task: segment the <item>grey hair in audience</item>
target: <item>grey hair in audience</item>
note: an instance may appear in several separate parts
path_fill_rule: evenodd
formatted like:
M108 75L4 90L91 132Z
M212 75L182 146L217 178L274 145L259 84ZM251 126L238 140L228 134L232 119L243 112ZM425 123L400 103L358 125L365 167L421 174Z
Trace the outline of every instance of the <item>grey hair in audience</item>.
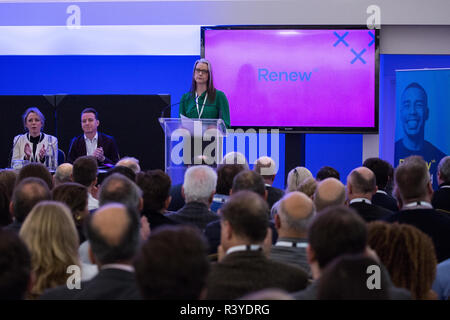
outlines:
M215 171L210 167L203 165L199 165L188 168L185 174L183 187L186 203L195 201L200 202L207 203L214 192L215 192L217 180L217 175Z
M286 192L291 192L297 190L298 187L308 178L313 177L312 173L305 167L296 167L289 172L287 179L287 183Z
M141 171L141 170L138 159L133 157L125 157L121 159L116 163L116 166L122 166L127 167L134 171L136 174Z
M293 214L289 214L285 207L284 202L284 197L280 202L277 213L281 221L281 224L285 226L289 229L297 233L307 233L308 228L315 215L315 207L313 204L310 211L306 217L302 219L300 219Z
M140 205L140 200L142 196L142 190L132 181L123 175L122 174L114 173L105 179L102 184L100 189L99 198L99 205L102 206L108 203L114 202L123 204L128 208L132 210L138 210Z
M437 172L439 173L440 177L440 178L443 182L448 183L450 182L450 156L445 156L447 157L442 158L439 163Z
M72 182L72 179L73 165L69 163L63 163L58 166L54 174L54 184L57 185L67 182Z

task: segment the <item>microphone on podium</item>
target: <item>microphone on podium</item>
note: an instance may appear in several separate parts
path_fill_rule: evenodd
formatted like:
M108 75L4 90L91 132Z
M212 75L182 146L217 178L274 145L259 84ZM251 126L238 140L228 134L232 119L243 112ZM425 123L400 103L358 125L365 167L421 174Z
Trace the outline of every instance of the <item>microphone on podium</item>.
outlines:
M161 118L165 117L164 116L164 112L165 114L166 110L174 106L176 106L183 102L183 100L180 101L176 103L167 105L162 109L161 114Z

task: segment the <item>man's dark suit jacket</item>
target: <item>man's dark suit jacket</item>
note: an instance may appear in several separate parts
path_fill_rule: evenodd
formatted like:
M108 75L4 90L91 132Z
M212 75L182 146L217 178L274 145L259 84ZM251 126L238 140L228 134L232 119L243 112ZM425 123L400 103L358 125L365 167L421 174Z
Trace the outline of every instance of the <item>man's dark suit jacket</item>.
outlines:
M389 195L382 193L378 192L373 195L372 200L372 204L382 207L393 212L397 212L399 210L396 199Z
M432 239L435 247L438 263L450 258L450 218L447 214L439 212L433 209L409 209L407 210L402 210L387 217L385 220L389 222L394 222L411 224L430 236Z
M219 245L221 241L221 222L222 221L219 220L208 223L204 231L204 234L207 239L209 246L209 254L213 254L217 253L217 248ZM276 242L278 238L278 234L274 224L272 221L269 221L269 225L272 230L272 245Z
M187 224L196 226L203 232L207 224L213 221L219 220L219 216L215 213L208 209L207 205L203 203L199 202L190 202L186 203L184 207L178 211L174 213L168 214L167 217L181 224Z
M165 215L159 212L150 210L145 210L141 213L146 216L148 221L150 225L151 230L154 231L155 229L164 225L176 225L180 224L176 222Z
M177 211L181 209L185 204L184 198L182 196L181 187L182 189L182 184L178 184L171 187L170 191L170 195L172 198L168 208L168 211Z
M434 192L432 202L432 204L435 209L439 209L444 210L450 213L450 188L443 188L443 186L450 186L450 182L446 184L442 184L438 190Z
M222 261L212 265L207 284L207 299L225 299L227 300L236 299L252 292L268 288L279 288L288 292L293 292L304 289L307 284L307 274L299 267L270 260L266 257L262 251L240 251L227 254Z
M386 209L372 204L361 202L354 202L349 205L349 207L355 209L362 218L367 222L375 221L376 220L380 220L392 214L392 212Z
M44 300L140 300L141 298L138 290L134 273L118 269L109 268L107 269L103 269L91 280L81 283L81 289L68 289L66 285L51 289L44 292L39 299Z
M98 132L98 139L97 146L103 148L105 159L101 164L114 164L118 162L120 158L118 148L114 138L111 136ZM68 154L67 161L72 164L78 157L86 155L86 145L84 137L84 134L83 134L72 139Z
M273 204L280 200L283 196L284 195L284 191L278 188L271 186L266 185L266 187L265 187L268 192L267 203L268 201L269 208L272 208Z

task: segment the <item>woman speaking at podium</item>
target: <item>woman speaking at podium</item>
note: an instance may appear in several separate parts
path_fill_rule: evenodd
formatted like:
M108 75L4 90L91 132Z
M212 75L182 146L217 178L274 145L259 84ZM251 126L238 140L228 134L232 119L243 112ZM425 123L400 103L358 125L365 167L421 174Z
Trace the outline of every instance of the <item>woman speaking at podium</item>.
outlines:
M45 134L41 131L45 123L45 118L38 108L32 107L26 110L22 117L24 126L27 133L16 136L13 141L13 153L12 160L27 160L31 162L37 162L44 163L48 156L46 155L50 155L56 158L58 147L58 142L56 137ZM51 159L54 161L57 159Z
M224 93L214 87L211 66L210 62L205 59L200 59L195 62L194 66L191 90L182 96L179 110L180 116L182 115L194 119L217 119L219 118L223 120L228 129L230 125L230 118L228 101Z

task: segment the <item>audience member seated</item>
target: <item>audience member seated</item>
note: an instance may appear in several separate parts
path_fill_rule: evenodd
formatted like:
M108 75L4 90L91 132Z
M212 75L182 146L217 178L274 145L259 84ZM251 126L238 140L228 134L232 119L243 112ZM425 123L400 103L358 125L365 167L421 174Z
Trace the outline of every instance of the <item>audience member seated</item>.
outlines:
M294 300L292 296L284 290L278 289L265 289L254 292L253 292L240 298L239 300Z
M413 299L437 299L436 293L432 291L432 286L436 272L436 257L433 243L427 235L418 229L410 225L394 223L390 224L378 221L368 224L368 241L369 245L377 254L380 260L389 272L393 283L398 287L408 289L411 293Z
M20 236L27 246L31 254L32 270L34 279L30 294L30 298L34 299L39 297L46 289L53 288L60 285L65 285L70 274L67 273L67 268L73 265L80 266L77 248L78 250L79 241L76 229L69 208L65 205L61 203L53 201L42 201L35 206L25 220L20 231Z
M349 207L355 209L362 218L367 222L381 219L391 214L392 212L384 208L372 204L371 200L377 189L374 173L366 167L360 167L351 171L347 178L347 195L349 202Z
M167 211L171 198L169 194L171 183L170 177L166 173L161 170L151 170L144 172L138 172L136 180L138 185L141 189L143 193L143 209L142 213L147 219L153 231L164 225L177 225L178 223L166 216Z
M393 212L398 211L397 201L388 192L388 188L392 183L391 179L391 175L393 171L392 165L388 162L379 158L369 158L364 161L363 166L369 168L375 174L375 178L377 187L377 191L372 197L372 202L373 204L384 208Z
M51 194L47 184L42 179L30 177L32 178L26 178L19 183L14 190L13 196L10 205L10 210L13 216L13 222L5 228L18 234L25 219L34 206L41 201L47 200L51 200Z
M12 216L10 210L9 211L10 205L10 200L7 193L6 189L1 183L0 186L0 228L6 226L7 226L13 222Z
M294 298L301 300L316 300L321 276L324 269L336 258L342 255L347 254L357 255L364 254L371 257L371 253L367 243L367 227L365 222L353 209L340 205L329 207L317 214L308 230L308 239L307 256L314 281L305 290L297 292L293 294ZM410 299L410 293L406 290L394 287L389 280L388 290L391 299Z
M338 180L334 178L326 178L318 183L313 199L317 212L319 212L328 207L336 205L344 205L346 198L346 193L345 186Z
M217 175L214 170L210 167L202 165L197 165L187 169L184 177L184 181L182 189L182 193L186 203L178 212L167 215L169 218L181 224L187 224L194 225L203 231L208 223L218 220L220 218L216 214L209 209L215 192L217 180Z
M450 215L450 156L446 156L440 161L438 165L437 176L439 185L439 189L434 192L432 200L432 204L435 209L444 211Z
M211 211L216 212L217 214L218 209L225 203L229 196L231 191L234 177L241 171L245 170L245 166L240 164L220 164L217 169L217 177L218 175L217 181L216 192L213 198L213 201L211 205Z
M167 226L159 229L151 234L148 240L142 247L135 261L136 277L141 294L144 299L155 300L196 300L204 298L206 293L206 281L210 267L206 251L206 243L198 229L187 226Z
M324 270L321 276L317 292L317 300L386 300L390 299L388 290L389 284L386 272L383 272L381 268L375 260L369 257L362 255L343 255L332 261ZM377 271L369 271L378 266L379 274L379 279L370 280L371 272L375 278ZM374 287L368 287L369 283Z
M284 192L288 193L294 191L296 191L301 184L307 179L314 176L312 174L306 167L297 167L293 169L288 173L286 191Z
M261 196L265 201L267 198L267 191L264 185L264 181L261 176L257 173L253 171L247 170L243 170L235 176L230 194L245 190L248 191L252 191ZM217 249L220 243L221 231L221 221L217 220L208 224L205 230L205 235L208 241L210 254L217 254ZM269 222L269 225L272 230L272 243L276 242L278 235L273 222ZM267 214L269 219L269 211Z
M262 176L263 180L264 178L265 187L268 193L267 200L270 209L271 207L284 196L284 191L278 188L272 186L276 176L277 168L274 160L266 156L264 156L257 159L254 166L253 170Z
M26 246L20 238L13 232L0 229L0 300L21 300L25 299L32 282L31 271L31 258Z
M130 168L133 172L137 175L141 170L138 159L133 157L125 157L121 159L116 163L116 166L122 166Z
M63 183L69 182L73 182L72 176L73 170L73 165L69 163L63 163L57 167L55 172L53 176L53 184L55 187Z
M410 156L403 161L397 168L395 172L395 184L402 202L402 206L400 211L389 216L386 220L390 222L394 222L405 223L413 225L430 236L433 240L436 251L436 255L439 263L440 262L450 258L450 215L434 210L431 204L431 199L433 192L430 176L426 162L419 156Z
M85 220L89 214L88 207L88 192L86 187L78 183L68 182L66 183L60 184L52 190L52 199L63 203L67 205L71 211L72 216L76 227L79 238L79 242L80 244L87 240L84 231L84 224Z
M233 194L221 209L222 232L221 243L221 252L225 255L220 258L218 263L212 265L208 281L207 299L236 299L255 291L270 288L278 288L290 292L299 290L307 286L307 274L298 267L269 260L262 251L263 243L270 230L267 217L268 207L266 202L261 196L250 191L243 191Z
M49 300L132 300L141 299L137 286L132 262L139 248L139 226L138 213L131 211L121 204L111 203L101 207L97 210L89 217L87 225L87 234L90 244L89 253L93 261L97 264L100 271L95 277L88 281L81 282L80 289L71 290L65 285L59 287L45 292L40 299Z
M310 274L310 268L306 257L307 237L307 228L315 213L315 209L312 200L304 194L299 192L294 191L284 196L280 202L278 212L275 216L275 226L277 230L278 236L277 242L271 247L270 259L281 262L294 264L302 268L306 273Z
M301 192L305 194L310 198L313 199L315 191L316 191L318 183L317 182L313 177L308 177L310 178L305 179L299 186L296 191Z
M39 178L43 180L47 185L50 191L53 187L53 180L52 176L47 167L40 163L31 163L26 165L22 168L20 170L16 180L16 185L26 178L33 177Z
M246 157L245 159L245 155L239 152L229 152L224 156L222 160L222 164L236 164L243 165L245 168L245 170L249 170L249 166Z
M127 167L123 166L116 166L113 168L109 169L106 173L99 176L98 183L99 184L101 185L106 178L115 173L121 174L128 178L129 179L134 182L136 181L136 173L131 169Z
M84 156L77 158L73 164L73 181L87 187L88 189L88 210L93 211L99 207L98 197L97 178L97 174L98 168L97 161L94 157L90 156Z
M14 188L16 184L17 174L15 170L7 169L0 169L0 184L4 186L7 193L9 199L12 199L12 196Z
M316 175L316 180L318 181L322 181L328 178L334 178L338 180L340 180L340 175L338 171L334 168L330 166L324 166L320 168Z
M435 279L432 288L433 291L437 293L439 300L450 300L450 258L444 261L437 265L437 270Z

